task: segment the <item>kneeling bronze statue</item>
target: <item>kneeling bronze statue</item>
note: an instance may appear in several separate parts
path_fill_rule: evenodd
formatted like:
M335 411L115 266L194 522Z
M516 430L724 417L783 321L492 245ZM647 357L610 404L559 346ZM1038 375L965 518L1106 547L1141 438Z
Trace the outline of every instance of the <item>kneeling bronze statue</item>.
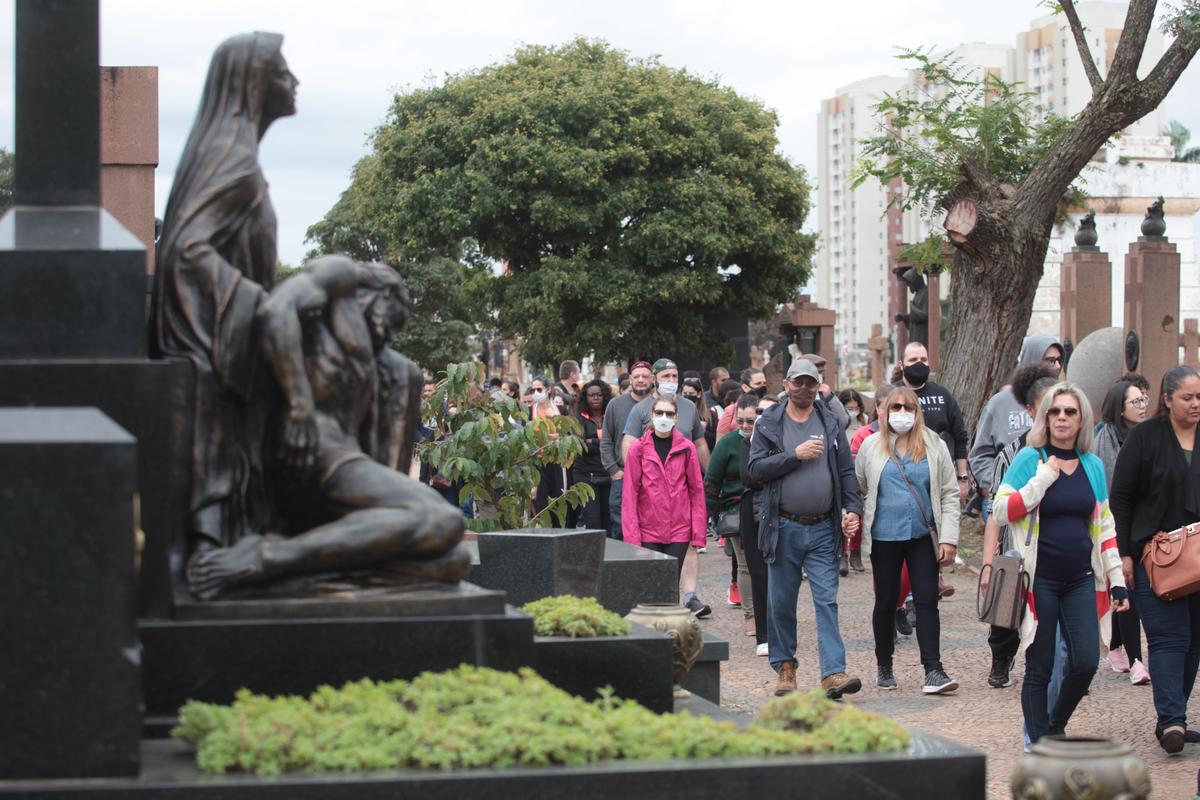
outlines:
M323 256L272 291L257 311L261 353L273 372L281 394L276 453L269 476L282 530L247 535L226 548L202 542L189 558L186 571L189 589L199 599L211 599L234 589L286 577L378 569L446 583L461 580L470 569L470 556L461 545L465 524L461 512L428 487L385 464L388 445L378 441L381 432L399 427L379 415L394 413L397 403L381 400L381 387L398 358L386 350L395 332L407 319L409 299L396 271L382 264L356 263L344 256Z

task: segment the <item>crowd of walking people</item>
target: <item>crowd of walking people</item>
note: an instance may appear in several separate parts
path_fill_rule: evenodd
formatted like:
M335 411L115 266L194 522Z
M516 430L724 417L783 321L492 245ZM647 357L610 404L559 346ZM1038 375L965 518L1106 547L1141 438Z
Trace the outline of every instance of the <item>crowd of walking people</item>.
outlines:
M574 483L588 483L595 495L570 521L675 558L682 602L699 619L713 612L699 595L699 554L716 547L731 558L727 605L739 607L756 650L776 673L776 695L797 690L797 607L801 583L807 578L813 606L820 686L831 699L860 691L864 680L848 670L837 602L839 580L871 569L876 687L892 691L910 683L893 665L897 637L915 635L923 671L915 680L924 695L951 695L964 684L948 675L941 659L939 603L955 590L941 578L941 568L956 562L962 516L979 516L983 525L981 593L987 593L993 560L1001 555L1019 558L1025 578L1020 616L1013 627L979 628L991 647L992 665L980 687L1007 688L1016 658L1025 657L1020 697L1026 747L1044 735L1063 734L1098 670L1103 646L1108 666L1138 686L1151 683L1158 741L1168 754L1200 739L1186 724L1186 707L1200 664L1200 593L1168 602L1155 594L1140 559L1154 536L1200 520L1200 460L1192 457L1200 414L1200 375L1187 366L1168 371L1156 395L1143 377L1130 372L1111 386L1096 417L1085 393L1062 378L1066 350L1050 336L1027 336L1010 381L987 402L972 438L952 390L932 380L927 348L911 342L899 356L893 383L877 387L873 396L848 389L834 394L824 377L825 359L810 353L791 360L779 392L769 392L764 370L682 372L671 358L634 362L616 387L596 378L583 384L577 362L563 362L556 382L536 375L524 392L515 382L497 382L493 390L523 402L531 419L573 413L581 424L585 452L568 468L545 468L532 502L543 505Z

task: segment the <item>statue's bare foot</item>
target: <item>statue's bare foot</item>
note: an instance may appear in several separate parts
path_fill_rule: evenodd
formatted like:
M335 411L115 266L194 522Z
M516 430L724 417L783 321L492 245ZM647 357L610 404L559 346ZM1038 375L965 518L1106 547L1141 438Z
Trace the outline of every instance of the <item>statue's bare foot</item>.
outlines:
M388 562L380 567L385 571L418 577L424 579L449 583L459 582L469 574L471 567L471 554L461 542L445 554L434 559L422 560L400 560Z
M263 537L256 535L251 535L243 538L231 547L217 548L196 552L189 560L186 570L187 583L193 595L202 600L211 600L229 589L263 576L264 572L262 549Z

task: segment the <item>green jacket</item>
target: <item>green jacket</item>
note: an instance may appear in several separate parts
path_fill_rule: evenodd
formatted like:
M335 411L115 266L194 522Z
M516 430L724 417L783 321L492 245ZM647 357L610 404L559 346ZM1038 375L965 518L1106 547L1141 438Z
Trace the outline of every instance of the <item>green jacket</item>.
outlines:
M710 514L716 514L736 507L741 499L744 489L740 476L740 459L742 436L735 431L721 437L714 447L705 476L705 488L707 507Z

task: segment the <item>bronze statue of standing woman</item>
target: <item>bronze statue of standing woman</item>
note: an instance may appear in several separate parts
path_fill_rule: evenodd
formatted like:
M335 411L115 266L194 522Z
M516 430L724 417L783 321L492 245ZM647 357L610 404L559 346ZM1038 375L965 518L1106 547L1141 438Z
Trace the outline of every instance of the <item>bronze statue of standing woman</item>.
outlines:
M231 37L218 47L210 65L198 114L181 158L168 203L158 250L153 301L151 342L158 355L185 358L194 365L191 486L186 525L189 553L235 544L241 537L271 527L274 517L264 462L274 387L269 370L261 362L255 329L257 308L272 286L277 260L275 215L258 159L259 142L273 120L294 114L296 81L281 53L281 35L258 32Z

